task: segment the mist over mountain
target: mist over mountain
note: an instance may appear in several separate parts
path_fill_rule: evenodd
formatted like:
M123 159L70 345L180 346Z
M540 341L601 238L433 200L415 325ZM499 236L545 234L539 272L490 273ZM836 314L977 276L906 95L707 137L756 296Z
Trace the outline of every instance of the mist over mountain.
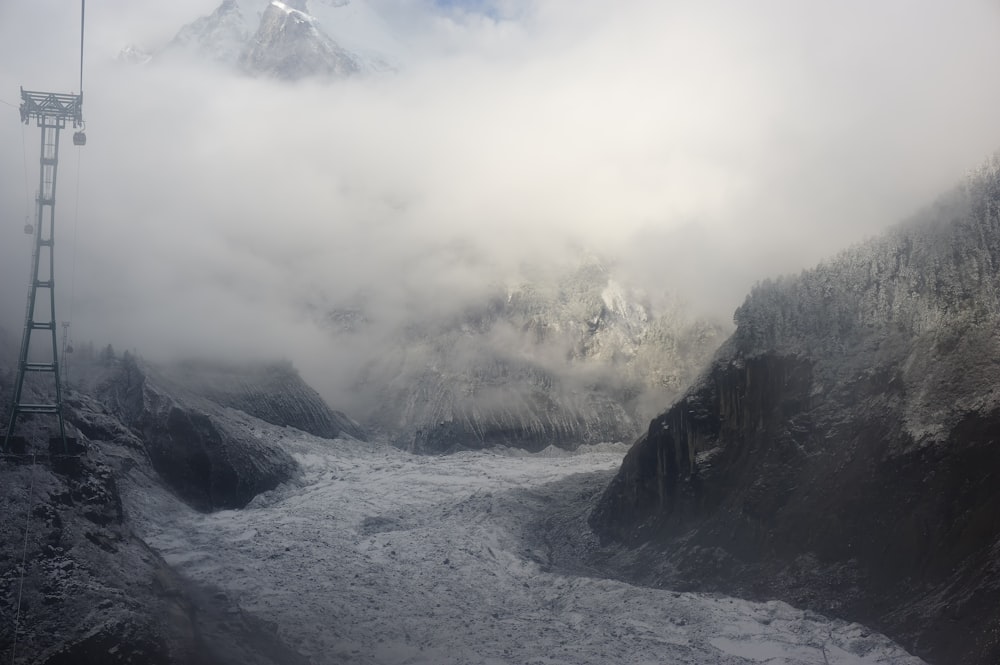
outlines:
M381 26L371 27L377 20L363 0L356 0L353 7L348 8L349 2L324 3L317 0L310 4L303 0L279 2L244 0L224 0L213 12L184 25L167 45L149 60L182 56L221 65L256 76L267 76L290 81L313 76L335 79L366 73L389 71L391 56L375 52L372 44L356 53L345 48L327 32L326 25L334 26L340 34L351 35L350 43L381 42L392 39ZM121 55L134 61L130 49ZM313 6L322 17L313 14Z
M739 6L634 2L610 15L599 3L509 3L485 15L464 7L382 2L308 3L324 32L345 49L363 55L363 37L375 51L404 53L405 66L389 77L355 76L327 83L250 77L186 58L131 68L113 60L125 43L155 55L200 17L212 16L222 2L186 0L175 3L99 3L90 9L85 74L88 146L61 154L56 307L79 339L110 343L161 359L192 356L288 357L334 405L353 380L353 356L334 349L309 308L320 302L348 308L363 289L370 318L386 324L369 338L389 337L401 321L436 320L488 299L493 285L516 281L521 264L569 264L581 246L614 259L620 283L651 293L673 292L700 317L727 322L749 285L768 276L801 269L899 219L930 191L940 191L1000 139L994 118L997 91L971 74L998 59L993 6L972 2L955 11L929 6L906 9L841 3L816 17L796 3L779 1L758 12ZM20 330L30 250L19 231L34 212L33 134L17 121L17 88L70 90L78 86L78 15L45 2L4 4L0 11L3 57L19 66L0 72L2 142L13 147L1 166L0 197L11 234L1 246L0 311L9 330ZM247 35L255 34L268 3L239 3ZM346 12L366 28L344 36L327 12ZM469 247L476 260L455 259L455 245Z
M633 440L651 416L670 403L698 372L722 339L726 327L693 315L689 306L663 297L655 306L649 296L616 282L613 269L594 257L583 257L576 266L527 268L525 281L494 287L484 298L438 320L405 320L397 331L372 348L370 357L360 357L352 390L337 403L370 427L389 434L404 448L424 452L446 452L459 448L507 445L537 450L550 445L573 448L582 444ZM360 309L332 309L327 316L334 343L355 348L379 326Z

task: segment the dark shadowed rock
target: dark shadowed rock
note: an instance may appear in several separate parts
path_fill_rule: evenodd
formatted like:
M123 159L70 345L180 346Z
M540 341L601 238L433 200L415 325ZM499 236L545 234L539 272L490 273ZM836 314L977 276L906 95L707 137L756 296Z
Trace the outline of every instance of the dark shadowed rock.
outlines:
M45 418L24 419L17 432L29 440L28 455L0 457L0 553L0 613L9 620L0 621L0 661L44 665L120 665L140 663L158 665L303 665L309 661L283 643L273 626L238 608L225 594L186 582L135 533L134 514L123 508L122 483L145 488L165 482L202 508L220 507L220 502L242 501L295 471L294 461L273 449L252 447L236 422L260 423L249 416L216 418L222 407L189 395L171 396L139 367L132 356L116 359L110 351L91 366L76 362L77 376L97 382L100 399L75 389L66 397L66 417L80 445L78 456L68 460L50 459L44 445L54 425ZM183 467L184 460L199 456L212 467L208 473ZM0 380L0 399L10 399ZM190 470L198 480L184 478ZM155 459L161 474L151 467Z
M161 367L158 371L159 376L179 390L188 391L223 406L233 408L275 425L293 427L317 436L330 439L345 435L364 440L366 435L360 426L343 413L331 409L314 389L305 383L289 362L230 364L205 361L185 361Z
M151 474L151 470L137 450L115 444L121 424L104 433L95 425L94 434L107 440L83 438L85 451L73 476L56 473L46 461L0 459L0 507L6 516L0 526L0 590L0 607L9 619L0 623L0 660L41 665L278 665L301 665L309 661L282 643L272 627L248 614L237 611L224 595L193 585L177 575L160 556L136 536L122 508L118 482L128 473ZM75 420L98 422L103 417L96 402L84 400L73 407Z
M97 387L97 395L111 413L134 431L142 441L153 467L176 492L193 506L202 510L244 507L254 496L292 478L299 468L288 453L274 443L255 436L253 431L231 418L218 417L225 408L138 364L131 356L116 362Z
M995 161L913 222L799 276L759 285L736 314L737 331L721 350L709 371L668 411L656 419L628 455L591 517L591 524L605 540L627 546L610 560L628 561L631 575L646 582L787 601L871 624L933 663L1000 663L1000 393L996 378L1000 355L1000 167Z

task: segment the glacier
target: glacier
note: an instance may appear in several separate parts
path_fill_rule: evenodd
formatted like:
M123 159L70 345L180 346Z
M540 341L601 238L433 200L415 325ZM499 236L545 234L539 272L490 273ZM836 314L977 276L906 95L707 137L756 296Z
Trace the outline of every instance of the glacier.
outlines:
M842 665L923 663L882 636L858 624L830 619L777 601L757 603L722 596L645 588L601 577L576 555L595 545L588 529L582 527L587 511L619 465L626 448L618 443L583 447L571 452L549 448L539 453L499 449L461 452L442 457L415 456L383 442L363 442L347 437L331 441L266 423L232 410L232 426L280 444L304 469L300 477L254 499L245 509L200 513L182 503L139 465L121 482L125 509L134 528L166 561L195 583L216 589L235 614L249 614L274 627L280 639L312 663L431 664L650 664L766 663Z

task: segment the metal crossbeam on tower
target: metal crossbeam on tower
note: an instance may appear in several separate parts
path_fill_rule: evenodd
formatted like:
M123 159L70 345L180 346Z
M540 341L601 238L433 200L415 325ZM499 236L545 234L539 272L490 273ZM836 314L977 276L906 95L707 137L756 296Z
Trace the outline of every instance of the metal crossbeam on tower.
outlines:
M29 292L15 384L3 446L4 450L8 450L19 416L23 414L56 415L63 452L69 452L65 430L56 328L54 252L55 212L60 133L70 122L74 128L83 127L82 95L27 91L22 88L20 113L21 121L28 125L34 118L41 134L39 184L36 202L36 218L33 230L34 242ZM25 402L23 396L26 375L35 373L52 376L51 401ZM79 130L73 138L76 145L85 145L85 135ZM32 345L33 338L38 333L43 339L41 345Z

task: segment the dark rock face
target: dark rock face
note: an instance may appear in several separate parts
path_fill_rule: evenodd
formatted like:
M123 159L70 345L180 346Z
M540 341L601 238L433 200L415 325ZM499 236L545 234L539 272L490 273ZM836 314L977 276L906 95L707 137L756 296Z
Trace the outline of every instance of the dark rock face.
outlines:
M87 391L72 390L66 398L66 419L77 432L79 457L49 459L40 443L50 435L52 424L43 418L25 419L17 433L30 439L28 455L0 458L0 554L0 616L0 661L46 665L133 665L303 665L309 661L283 643L272 626L241 610L218 590L201 588L179 577L157 553L136 536L118 489L127 485L144 488L165 483L200 508L234 507L295 472L294 462L278 448L253 443L252 428L261 426L259 419L233 412L155 376L155 370L140 367L133 357L115 358L109 347L96 364L78 357L75 376L92 379ZM0 399L10 399L1 384Z
M759 285L736 314L737 331L721 350L709 371L637 441L591 516L591 525L607 541L625 545L617 556L630 562L630 574L645 582L788 601L873 625L933 663L1000 663L1000 400L995 369L1000 362L1000 165L994 160L960 189L913 222L794 279Z
M252 430L240 426L231 419L212 417L223 407L143 370L132 358L125 358L101 384L97 395L108 409L139 436L154 468L178 494L196 508L206 510L244 507L257 494L271 489L295 476L299 468L290 455L276 445L255 437Z
M101 461L85 458L73 477L56 473L41 460L35 463L29 458L9 458L0 462L0 476L3 480L2 506L5 516L0 531L4 543L17 545L0 549L0 596L5 615L11 618L0 625L0 653L6 662L71 663L99 662L95 659L68 660L68 650L55 648L67 624L94 615L95 607L103 610L103 620L90 626L94 632L84 631L80 642L96 644L103 626L117 625L135 639L134 652L157 664L167 649L149 621L156 604L144 605L143 600L120 590L145 582L154 558L123 524L121 502L112 468ZM105 653L107 663L128 663L125 652L118 658L114 651ZM16 640L13 616L20 609ZM24 578L22 590L22 543L24 548Z
M314 389L305 383L290 363L230 365L201 361L186 361L160 369L159 374L179 389L194 393L219 405L238 410L275 425L292 427L317 436L331 439L345 435L364 440L366 435L362 428L342 412L332 410Z
M6 458L0 461L0 506L5 516L0 525L0 603L6 620L0 623L0 660L47 665L120 665L140 663L154 665L300 665L308 661L282 643L273 630L254 617L234 612L224 595L195 587L177 576L156 552L134 535L123 511L118 481L128 473L149 474L148 464L135 449L120 446L121 424L103 431L98 423L107 422L97 403L85 398L72 406L74 420L90 422L95 439L83 436L84 451L71 474L58 473L42 458Z
M0 531L3 542L18 545L1 549L0 597L6 613L20 610L16 640L13 620L3 622L0 628L0 653L6 662L28 662L55 665L65 663L125 663L130 662L173 663L168 643L171 627L157 624L166 614L163 601L147 590L161 561L126 527L114 469L100 455L84 455L70 475L56 473L43 459L9 458L0 462L4 490L2 499L5 516ZM23 552L24 568L23 590L20 577Z

